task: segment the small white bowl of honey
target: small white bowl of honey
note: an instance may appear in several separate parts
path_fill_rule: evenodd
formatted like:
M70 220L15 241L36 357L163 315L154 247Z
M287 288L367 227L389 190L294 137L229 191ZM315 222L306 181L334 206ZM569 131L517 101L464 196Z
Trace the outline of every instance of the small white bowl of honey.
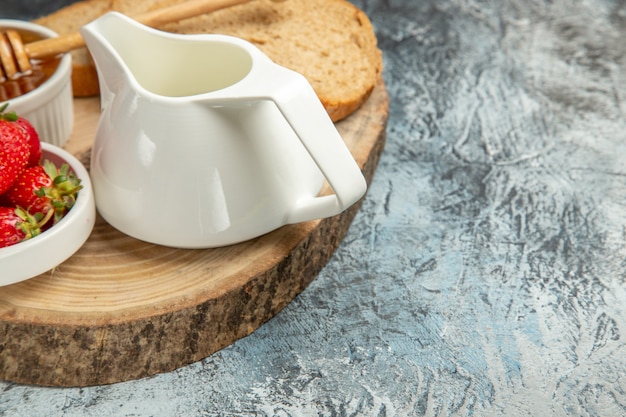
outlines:
M29 120L37 131L42 142L46 142L61 147L65 144L73 129L74 119L73 102L71 80L71 54L66 53L61 55L43 60L31 60L32 71L10 78L0 73L0 104L9 103L8 111L13 111ZM46 27L25 21L6 19L0 19L0 34L12 29L19 33L24 43L28 43L46 38L56 37L57 33Z

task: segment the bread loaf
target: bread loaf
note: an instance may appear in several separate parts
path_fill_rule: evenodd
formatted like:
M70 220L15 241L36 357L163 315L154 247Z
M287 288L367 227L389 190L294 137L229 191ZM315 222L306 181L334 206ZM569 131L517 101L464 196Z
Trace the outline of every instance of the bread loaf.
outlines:
M255 0L250 2L164 26L159 29L175 33L217 33L235 36L248 40L257 46L275 62L300 73L310 82L333 121L341 120L356 110L369 96L382 73L382 59L372 24L364 12L345 0L287 0L281 3L268 0ZM78 30L83 25L107 11L114 10L131 16L148 11L183 2L188 0L83 0L35 21L62 34ZM75 96L88 96L98 94L97 74L85 48L72 52L74 61L73 86Z

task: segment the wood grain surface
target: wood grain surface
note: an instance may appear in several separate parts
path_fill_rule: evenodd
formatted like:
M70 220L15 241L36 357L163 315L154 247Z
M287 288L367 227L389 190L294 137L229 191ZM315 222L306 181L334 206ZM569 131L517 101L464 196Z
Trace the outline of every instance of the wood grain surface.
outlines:
M332 218L287 226L256 239L227 247L204 250L189 250L163 247L139 241L117 231L100 218L86 244L71 258L53 270L27 281L1 288L0 301L0 379L31 384L57 386L81 386L119 382L172 370L203 358L252 332L282 309L313 280L342 240L361 203ZM366 104L352 116L338 124L339 130L370 183L384 145L389 100L382 80ZM66 148L88 163L89 149L99 114L99 99L75 99L76 122L74 132Z

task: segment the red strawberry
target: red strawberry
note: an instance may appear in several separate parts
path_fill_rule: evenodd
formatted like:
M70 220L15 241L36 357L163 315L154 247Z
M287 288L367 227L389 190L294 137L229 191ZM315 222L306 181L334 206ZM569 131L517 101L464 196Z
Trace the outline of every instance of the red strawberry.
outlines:
M6 196L11 203L17 206L25 207L29 213L41 213L46 216L51 210L54 215L54 223L58 222L74 204L78 191L82 188L80 181L70 169L68 164L63 164L59 170L51 161L47 160L42 165L26 168L19 176L7 192Z
M30 154L27 166L34 166L39 164L42 156L41 143L38 133L29 121L25 118L17 115L14 111L10 112L5 112L10 103L6 103L0 107L0 119L3 120L14 123L22 128L24 133L25 139L28 144Z
M27 164L30 156L29 147L22 128L12 122L0 118L0 194L4 193L11 185L19 174L23 171Z
M41 233L41 225L48 221L39 213L36 215L31 215L21 208L7 207L0 207L0 248L13 245L36 236Z
M23 129L29 146L29 150L30 154L29 159L27 166L35 166L40 164L42 155L41 143L40 138L37 132L30 122L23 117L19 116L15 122L18 125Z

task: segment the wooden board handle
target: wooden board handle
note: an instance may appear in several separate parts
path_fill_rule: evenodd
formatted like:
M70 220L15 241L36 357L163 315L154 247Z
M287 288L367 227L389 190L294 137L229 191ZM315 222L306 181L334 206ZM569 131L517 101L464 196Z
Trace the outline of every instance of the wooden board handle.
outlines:
M137 15L132 17L136 20L148 26L155 27L212 12L221 9L245 3L252 0L191 0L184 3L171 6ZM80 33L77 32L33 42L25 45L25 50L30 59L39 59L48 57L67 52L85 46L84 41Z

